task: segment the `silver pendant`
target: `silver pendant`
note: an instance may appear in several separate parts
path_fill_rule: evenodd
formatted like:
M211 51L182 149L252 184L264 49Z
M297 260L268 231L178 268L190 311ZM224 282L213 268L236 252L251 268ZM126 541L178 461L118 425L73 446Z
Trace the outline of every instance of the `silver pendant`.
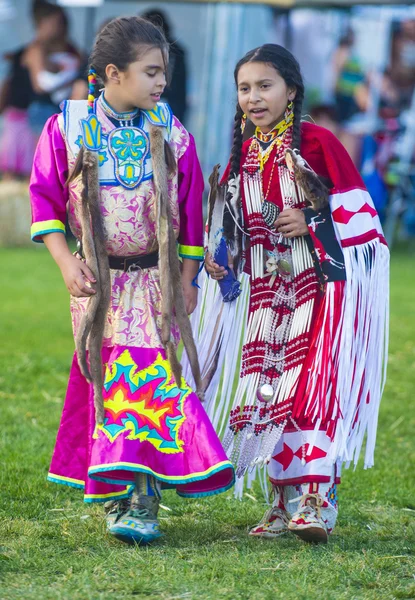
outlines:
M257 399L263 402L267 402L271 401L274 395L274 391L271 385L269 384L262 384L257 390Z

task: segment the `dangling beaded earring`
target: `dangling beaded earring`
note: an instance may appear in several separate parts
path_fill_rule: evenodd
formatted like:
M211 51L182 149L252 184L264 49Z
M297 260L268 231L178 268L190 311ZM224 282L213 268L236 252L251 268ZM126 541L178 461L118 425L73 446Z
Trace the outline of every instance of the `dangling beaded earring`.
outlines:
M96 72L92 67L89 69L88 76L88 113L92 113L95 99L95 86L97 82L96 76Z
M285 116L285 121L287 125L293 122L294 116L294 108L293 110L294 105L292 99L288 104L285 111L284 118Z
M241 122L241 132L243 135L246 126L247 116L245 113L242 115Z

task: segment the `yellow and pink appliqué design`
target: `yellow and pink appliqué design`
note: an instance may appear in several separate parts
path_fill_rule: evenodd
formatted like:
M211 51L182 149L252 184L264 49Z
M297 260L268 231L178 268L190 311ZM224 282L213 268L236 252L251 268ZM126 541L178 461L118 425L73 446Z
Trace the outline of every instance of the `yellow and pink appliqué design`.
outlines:
M147 368L140 370L127 348L111 365L107 365L104 383L104 423L96 428L94 435L95 440L102 432L112 443L123 433L128 440L137 440L150 442L159 452L170 454L183 452L184 441L180 437L180 429L186 418L184 411L184 400L192 391L184 381L180 390L173 379L168 361L158 354L157 359Z
M175 488L178 494L189 497L199 497L218 493L232 487L234 480L234 470L224 451L209 419L197 396L183 380L181 390L175 384L164 350L121 346L102 348L102 360L106 367L103 390L104 402L104 424L96 426L92 389L82 375L75 355L73 360L63 414L48 479L52 481L84 489L84 498L87 503L129 496L137 471L157 477L164 487Z

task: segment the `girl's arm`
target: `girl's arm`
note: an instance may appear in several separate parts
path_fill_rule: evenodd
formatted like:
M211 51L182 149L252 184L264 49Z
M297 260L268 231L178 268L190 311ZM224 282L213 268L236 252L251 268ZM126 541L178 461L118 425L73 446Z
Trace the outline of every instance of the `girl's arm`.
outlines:
M182 259L182 282L188 315L193 312L197 304L197 287L192 284L198 272L200 264L204 257L203 238L203 192L204 186L203 177L192 136L190 136L189 146L178 162L178 173L179 185L178 196L180 215L179 254Z
M199 267L199 261L191 259L182 259L182 282L186 308L188 315L192 314L197 305L198 288L192 284L198 273Z
M66 206L68 199L68 191L65 184L68 173L66 149L58 124L58 114L48 120L40 138L35 154L30 184L30 197L32 209L32 240L39 242L44 242L61 271L67 288L73 296L82 297L89 296L96 292L87 284L95 282L92 272L83 262L72 255L65 238Z

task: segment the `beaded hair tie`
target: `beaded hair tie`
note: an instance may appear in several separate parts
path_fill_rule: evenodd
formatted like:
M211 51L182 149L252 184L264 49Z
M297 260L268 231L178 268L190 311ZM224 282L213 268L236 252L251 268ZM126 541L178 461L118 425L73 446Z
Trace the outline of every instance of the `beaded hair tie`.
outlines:
M97 82L95 69L91 68L90 67L88 74L88 113L92 113L95 99L95 86Z

